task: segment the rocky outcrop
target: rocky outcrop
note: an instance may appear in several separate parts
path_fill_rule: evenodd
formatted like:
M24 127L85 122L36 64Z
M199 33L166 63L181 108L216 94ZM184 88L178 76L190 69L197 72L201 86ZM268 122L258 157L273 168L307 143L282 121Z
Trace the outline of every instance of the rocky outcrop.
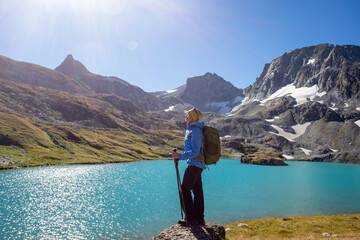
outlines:
M183 239L190 240L220 240L225 239L225 231L224 227L214 223L207 222L205 226L198 226L188 227L182 226L178 224L171 227L162 231L159 235L153 238L155 240L185 240Z
M256 160L246 159L247 158L241 160L241 162L245 164L261 165L278 166L289 166L284 161L276 159L270 158L272 159L262 159Z

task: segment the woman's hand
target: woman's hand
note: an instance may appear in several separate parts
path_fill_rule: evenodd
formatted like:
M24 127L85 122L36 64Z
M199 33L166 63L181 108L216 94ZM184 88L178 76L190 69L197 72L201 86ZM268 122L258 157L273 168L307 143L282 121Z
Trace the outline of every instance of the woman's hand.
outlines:
M176 150L175 148L172 153L172 156L174 160L175 165L178 166L179 156L179 155Z

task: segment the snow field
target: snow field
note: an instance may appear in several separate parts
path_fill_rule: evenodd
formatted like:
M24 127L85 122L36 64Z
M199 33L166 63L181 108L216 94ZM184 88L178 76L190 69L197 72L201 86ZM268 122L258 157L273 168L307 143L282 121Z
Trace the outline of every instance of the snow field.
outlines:
M326 93L325 91L320 93L318 92L318 88L319 89L317 85L313 85L312 87L305 87L297 88L292 84L288 84L288 85L280 89L274 93L266 99L265 99L260 102L262 105L271 100L288 95L293 97L297 100L297 105L310 101L307 99L313 100L316 96L321 97L325 95Z

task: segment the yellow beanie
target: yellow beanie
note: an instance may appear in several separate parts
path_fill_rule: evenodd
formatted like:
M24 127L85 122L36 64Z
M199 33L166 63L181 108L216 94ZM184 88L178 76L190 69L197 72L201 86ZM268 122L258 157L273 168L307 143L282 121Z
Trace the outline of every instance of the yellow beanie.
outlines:
M190 110L186 111L187 114L188 112L191 116L193 121L200 121L202 118L202 113L197 108L193 108Z

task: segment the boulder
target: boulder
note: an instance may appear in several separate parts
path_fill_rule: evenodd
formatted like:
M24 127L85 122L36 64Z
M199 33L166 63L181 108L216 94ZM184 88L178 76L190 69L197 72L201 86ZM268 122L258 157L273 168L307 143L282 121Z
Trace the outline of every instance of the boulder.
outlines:
M174 225L171 227L162 231L159 235L153 238L155 240L181 240L185 239L190 240L195 240L199 239L204 240L216 240L225 239L225 230L223 226L213 223L206 222L205 226L195 226L189 227L183 226L179 224Z

